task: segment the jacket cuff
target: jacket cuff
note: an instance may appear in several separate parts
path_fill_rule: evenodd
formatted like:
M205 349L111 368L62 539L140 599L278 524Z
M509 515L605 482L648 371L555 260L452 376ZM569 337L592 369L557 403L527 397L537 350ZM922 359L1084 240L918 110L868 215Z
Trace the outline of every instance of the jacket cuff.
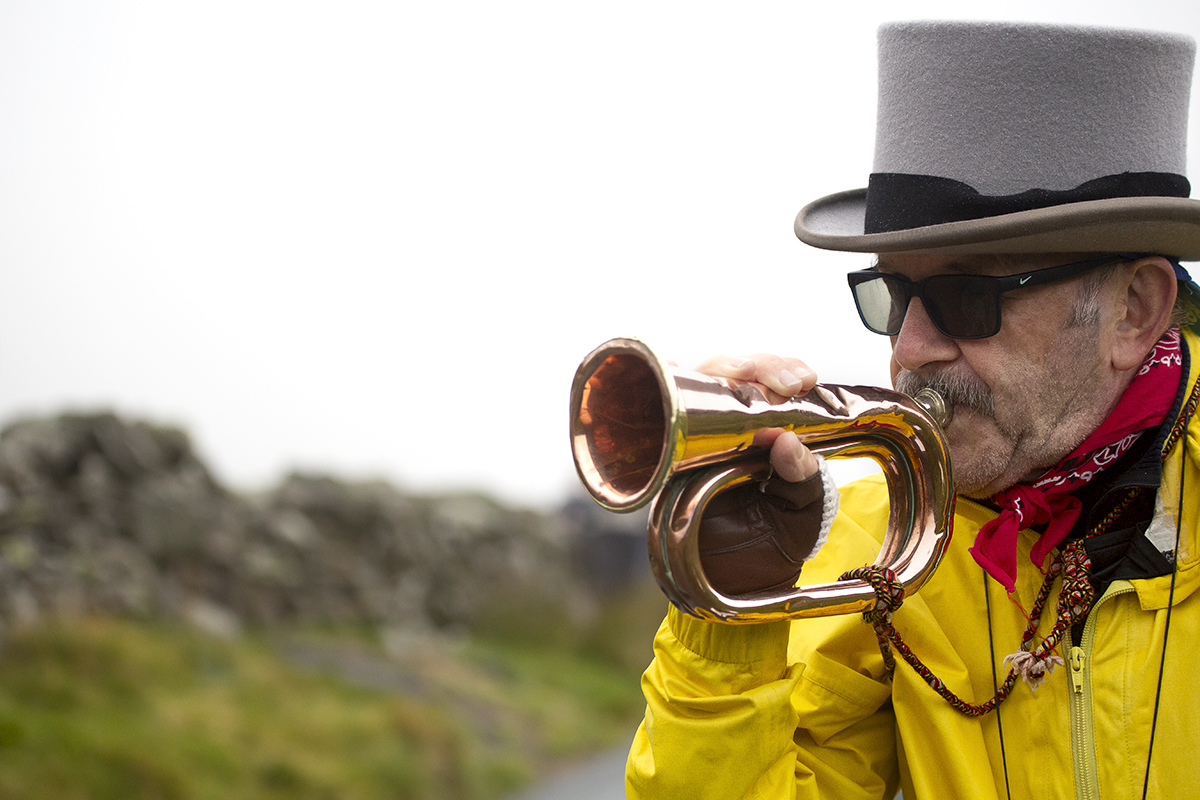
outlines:
M790 625L788 620L748 624L710 622L690 616L671 606L667 615L667 623L672 633L682 646L694 654L709 661L733 664L762 664L768 667L775 665L781 674L786 665Z
M825 458L818 454L815 455L819 468L823 490L821 527L816 541L808 559L812 559L826 542L828 534L839 509L840 494L829 469Z

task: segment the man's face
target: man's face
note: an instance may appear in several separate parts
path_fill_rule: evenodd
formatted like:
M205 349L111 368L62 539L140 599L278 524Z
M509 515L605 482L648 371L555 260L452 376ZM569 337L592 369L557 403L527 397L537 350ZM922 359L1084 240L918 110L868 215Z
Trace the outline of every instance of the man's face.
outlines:
M1103 323L1075 325L1071 314L1081 278L1004 294L1002 301L1002 324L999 333L989 338L960 340L947 337L934 327L919 299L912 299L899 334L892 338L891 375L894 386L910 392L932 379L949 379L977 397L967 402L964 395L954 403L954 417L947 429L957 490L968 497L987 497L1018 482L1030 480L1068 454L1104 419L1121 392L1108 361ZM896 254L879 256L878 269L916 281L937 274L962 273L1005 275L1073 261L1071 257L1051 256L1000 259L990 256L940 256Z

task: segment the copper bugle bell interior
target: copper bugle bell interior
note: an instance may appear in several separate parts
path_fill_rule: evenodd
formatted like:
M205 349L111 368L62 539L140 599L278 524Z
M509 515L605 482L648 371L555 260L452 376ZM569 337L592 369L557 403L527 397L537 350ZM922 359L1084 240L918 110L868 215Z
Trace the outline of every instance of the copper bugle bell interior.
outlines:
M631 511L653 501L648 528L648 549L655 578L671 602L687 614L710 620L748 622L849 613L871 609L876 601L873 588L861 579L794 588L783 593L728 596L711 586L701 566L697 534L705 506L716 494L741 483L768 476L767 449L754 445L755 432L771 428L793 430L812 451L828 458L870 457L882 467L890 495L889 527L875 564L893 569L907 594L916 591L933 573L949 540L954 498L948 445L933 412L947 425L946 405L934 394L919 401L897 392L878 388L818 385L803 397L772 405L753 384L737 384L670 366L638 339L617 337L596 348L579 366L572 385L570 433L577 472L595 501L612 511Z

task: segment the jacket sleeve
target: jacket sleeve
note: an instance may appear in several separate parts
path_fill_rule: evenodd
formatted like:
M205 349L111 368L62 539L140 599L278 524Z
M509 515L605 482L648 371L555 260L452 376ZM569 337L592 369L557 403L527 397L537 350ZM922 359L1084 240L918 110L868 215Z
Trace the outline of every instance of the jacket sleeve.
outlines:
M647 703L645 717L635 736L625 774L628 798L710 798L714 800L838 797L851 799L894 798L899 781L889 681L881 679L882 665L873 632L858 615L754 624L711 623L686 616L672 607L654 641L654 660L643 676L642 687ZM838 563L868 564L879 544L854 536L831 536L829 545L805 572L806 582L831 579L824 574Z
M695 620L671 608L655 640L655 658L643 677L642 686L647 702L646 716L637 733L627 767L626 781L628 798L708 798L725 800L756 797L784 798L793 796L795 757L793 741L798 719L789 699L801 670L787 666L788 622L776 622L757 625L729 625Z

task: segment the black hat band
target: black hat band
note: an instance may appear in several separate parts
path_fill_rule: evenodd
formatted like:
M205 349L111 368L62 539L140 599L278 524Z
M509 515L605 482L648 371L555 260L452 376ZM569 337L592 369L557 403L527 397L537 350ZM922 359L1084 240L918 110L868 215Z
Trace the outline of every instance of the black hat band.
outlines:
M870 175L866 197L864 234L893 232L944 223L972 220L1064 204L1121 197L1190 197L1190 183L1184 175L1161 172L1124 172L1087 181L1073 189L1063 190L1032 189L1011 195L997 196L983 195L966 183L943 177L897 173L874 173Z

